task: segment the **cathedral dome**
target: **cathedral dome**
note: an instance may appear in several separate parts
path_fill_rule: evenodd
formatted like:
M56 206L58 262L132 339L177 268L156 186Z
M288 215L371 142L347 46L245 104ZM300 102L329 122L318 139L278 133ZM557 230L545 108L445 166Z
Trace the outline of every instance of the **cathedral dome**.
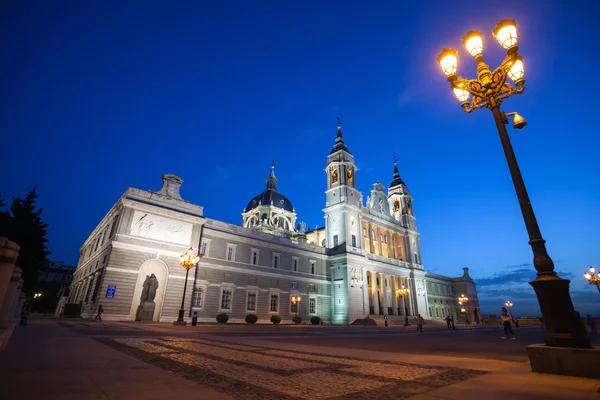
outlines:
M260 194L256 196L250 201L246 207L245 212L247 212L261 205L271 205L278 208L281 208L287 211L291 212L295 211L289 199L277 191L271 189L267 189Z
M267 180L267 185L265 190L260 194L254 197L247 205L244 211L248 212L260 206L271 206L283 209L289 212L294 212L294 209L289 199L285 196L277 191L276 185L278 181L274 173L274 165L272 165L270 174Z

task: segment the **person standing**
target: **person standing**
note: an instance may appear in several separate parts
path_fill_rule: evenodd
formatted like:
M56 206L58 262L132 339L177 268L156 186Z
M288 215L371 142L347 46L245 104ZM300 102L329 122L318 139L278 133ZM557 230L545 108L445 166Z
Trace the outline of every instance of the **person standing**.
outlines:
M423 326L424 320L420 314L419 313L416 319L417 325L417 331L422 332L423 330Z
M590 333L597 333L596 327L595 326L595 322L590 315L591 314L587 314L586 319L586 321L588 325L590 328Z
M505 335L500 338L505 339L507 339L509 333L512 335L511 340L515 340L516 338L514 333L511 327L511 321L512 319L507 310L504 306L501 310L502 311L501 318L503 322L504 334Z
M451 323L452 321L450 316L448 315L445 319L445 320L447 324L447 329L450 330L451 328Z
M102 305L99 305L97 314L94 319L93 322L95 322L99 319L100 322L102 322L101 313L102 315L103 311Z
M453 330L457 329L455 327L454 321L454 318L455 317L451 316L451 322L452 328Z

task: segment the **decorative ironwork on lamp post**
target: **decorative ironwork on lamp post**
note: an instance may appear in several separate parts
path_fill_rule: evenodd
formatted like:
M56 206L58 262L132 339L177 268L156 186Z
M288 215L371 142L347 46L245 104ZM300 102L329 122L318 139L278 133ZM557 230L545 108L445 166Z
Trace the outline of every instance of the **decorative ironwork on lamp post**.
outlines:
M186 325L186 322L184 320L184 314L185 312L184 307L189 271L189 270L196 266L200 260L200 255L194 255L194 250L190 247L187 252L183 253L180 257L180 265L186 269L186 273L184 285L184 289L182 298L181 307L179 311L178 318L174 323L174 325Z
M409 289L407 288L406 288L405 284L402 284L400 289L397 289L397 292L400 297L402 297L404 305L405 311L405 326L410 326L408 318L407 298L409 293Z
M599 292L600 294L600 273L599 271L596 276L596 272L594 266L590 266L589 271L584 274L584 277L588 280L589 284L594 284L596 285Z
M460 305L464 305L465 306L461 308L461 312L464 312L465 314L465 321L467 325L471 323L470 322L468 315L468 309L466 305L469 299L463 294L461 294L461 295L458 299Z
M513 319L512 311L513 303L511 301L507 301L505 304L508 309L509 309L509 314L510 312L511 319Z
M525 88L523 60L518 53L516 20L500 20L492 32L493 36L506 51L506 55L500 66L493 70L483 60L483 41L481 33L477 31L469 31L462 42L469 54L474 57L477 64L477 79L467 79L456 75L457 71L458 51L448 48L444 49L438 59L455 95L467 113L479 108L488 108L492 112L504 151L528 234L534 258L534 266L537 271L536 279L530 283L535 290L546 327L545 343L549 346L591 348L585 328L574 308L569 292L569 281L559 277L554 270L554 264L548 253L537 222L506 128L509 116L513 116L513 128L522 129L526 124L525 119L516 113L505 114L500 108L501 103L510 96L522 93ZM513 81L514 85L507 82L507 78Z

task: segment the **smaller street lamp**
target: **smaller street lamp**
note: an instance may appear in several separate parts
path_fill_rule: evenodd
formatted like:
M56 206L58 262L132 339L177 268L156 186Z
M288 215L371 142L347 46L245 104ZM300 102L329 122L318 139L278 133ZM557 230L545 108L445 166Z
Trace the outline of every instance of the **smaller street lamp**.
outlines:
M194 252L193 248L190 247L187 252L183 253L180 257L180 263L182 267L186 269L186 273L184 285L184 289L182 298L181 307L179 311L178 319L174 323L174 325L186 325L186 322L184 320L184 315L185 311L184 309L185 297L189 272L189 270L197 265L200 260L200 256L196 254L196 255L193 254Z
M513 303L509 301L508 300L505 304L507 308L508 307L511 318L512 319L513 319L512 312Z
M468 324L470 323L468 315L466 308L466 304L468 302L468 298L463 294L461 294L461 295L458 299L460 305L464 305L465 307L461 308L461 312L465 312L465 316L466 324Z
M298 316L299 306L300 300L301 302L301 297L299 296L292 296L291 300L292 302L295 306L295 316Z
M405 326L410 326L408 318L407 303L407 298L409 293L409 289L407 288L406 288L405 284L402 284L401 288L397 290L397 294L403 298L404 305L405 311Z
M588 280L589 284L594 284L597 286L599 293L600 291L600 272L597 273L597 275L596 275L596 271L594 267L590 265L589 272L585 273L584 277Z

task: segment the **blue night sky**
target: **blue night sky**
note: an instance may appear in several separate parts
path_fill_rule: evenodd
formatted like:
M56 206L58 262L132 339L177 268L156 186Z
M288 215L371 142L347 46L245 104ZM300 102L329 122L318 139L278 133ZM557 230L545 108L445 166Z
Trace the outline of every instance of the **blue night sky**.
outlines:
M37 185L49 230L51 258L75 264L83 241L128 186L158 191L163 173L175 173L183 177L182 197L205 208L206 217L238 224L247 201L262 191L273 158L280 189L292 202L300 218L311 227L323 224L326 178L323 170L336 133L336 116L344 119L343 134L358 163L357 183L366 198L376 180L391 183L394 153L399 159L400 172L412 192L426 270L457 277L467 265L478 285L483 312L496 312L506 299L513 300L515 315L538 315L537 300L527 282L535 278L527 235L492 116L485 108L466 115L456 100L437 63L437 55L446 45L459 49L459 74L474 77L475 63L462 46L462 35L472 28L484 32L484 58L495 68L505 54L490 33L501 18L516 18L525 68L526 92L504 102L504 111L519 111L530 123L523 131L509 131L549 251L561 276L571 279L572 296L578 311L600 313L599 294L581 276L590 265L600 266L600 168L598 162L600 143L596 120L599 58L597 32L598 1L507 0L481 2L290 1L154 2L3 1L0 7L0 41L2 48L0 113L4 170L0 190L5 198L22 195Z

